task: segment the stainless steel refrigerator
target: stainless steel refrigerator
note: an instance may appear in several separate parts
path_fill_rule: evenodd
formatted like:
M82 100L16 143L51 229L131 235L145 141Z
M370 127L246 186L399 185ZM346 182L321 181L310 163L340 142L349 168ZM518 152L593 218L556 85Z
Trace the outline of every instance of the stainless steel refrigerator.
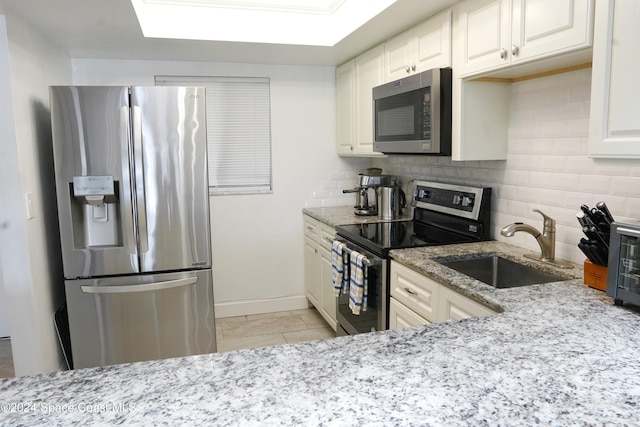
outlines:
M50 96L59 222L73 367L80 368L216 352L210 238L204 92L203 88L155 87L73 87L52 86Z

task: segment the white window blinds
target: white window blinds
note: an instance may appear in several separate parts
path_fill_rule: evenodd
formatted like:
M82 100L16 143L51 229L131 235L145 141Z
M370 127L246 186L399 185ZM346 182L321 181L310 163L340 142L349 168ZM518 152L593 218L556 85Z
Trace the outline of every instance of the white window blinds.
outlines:
M187 86L197 86L206 88L206 109L209 177L210 194L218 194L259 193L271 191L271 146L270 123L270 82L268 78L218 77L197 77L155 76L156 85Z

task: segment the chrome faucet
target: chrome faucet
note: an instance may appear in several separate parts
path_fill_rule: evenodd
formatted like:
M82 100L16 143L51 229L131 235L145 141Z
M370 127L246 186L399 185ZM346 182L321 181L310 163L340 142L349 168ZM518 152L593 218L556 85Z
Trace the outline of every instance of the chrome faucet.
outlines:
M537 212L543 216L544 221L542 233L533 226L519 222L507 225L501 230L501 234L506 237L512 237L516 232L521 231L526 232L535 237L541 249L541 253L540 260L550 262L554 262L555 254L555 227L556 221L537 209L533 209L533 212Z

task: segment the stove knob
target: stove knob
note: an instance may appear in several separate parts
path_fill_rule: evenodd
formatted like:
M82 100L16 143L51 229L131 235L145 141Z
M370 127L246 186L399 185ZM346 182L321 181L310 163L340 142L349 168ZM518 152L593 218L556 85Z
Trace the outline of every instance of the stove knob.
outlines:
M460 195L456 194L453 197L453 204L455 205L459 205L461 203L461 199Z
M468 207L466 206L472 206L473 204L473 200L469 197L466 196L462 198L462 206Z

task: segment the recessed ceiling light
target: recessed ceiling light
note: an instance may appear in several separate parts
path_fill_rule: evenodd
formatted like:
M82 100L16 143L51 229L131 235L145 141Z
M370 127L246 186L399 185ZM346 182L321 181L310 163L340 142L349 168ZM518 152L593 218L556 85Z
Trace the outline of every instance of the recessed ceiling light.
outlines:
M226 41L325 46L334 45L397 1L393 0L198 0L131 0L143 33L145 37L160 38Z

